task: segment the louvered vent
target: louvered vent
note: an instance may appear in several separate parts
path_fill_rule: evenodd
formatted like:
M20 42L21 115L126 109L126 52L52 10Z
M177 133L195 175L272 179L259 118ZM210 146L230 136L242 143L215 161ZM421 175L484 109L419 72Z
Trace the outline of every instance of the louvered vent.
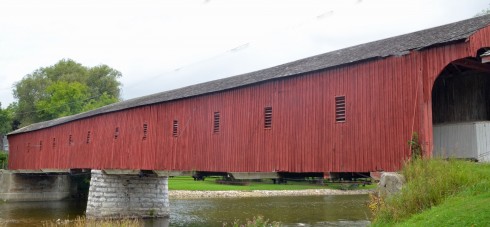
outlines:
M176 120L173 121L173 126L172 135L175 137L179 136L178 135L178 121Z
M69 145L73 145L73 138L71 134L70 134L68 139Z
M265 107L264 110L264 128L267 129L271 129L272 127L272 107Z
M346 100L345 96L339 96L335 97L335 118L336 122L345 122L346 120Z
M53 138L52 141L52 148L54 149L56 146L56 138Z
M146 123L144 123L143 126L143 138L141 139L146 140L147 138L148 128L148 124Z
M88 131L86 140L86 144L89 144L91 141L91 133L92 132Z
M213 133L219 133L220 131L220 112L214 112L213 125Z
M119 127L116 127L114 133L114 139L118 139L119 135Z

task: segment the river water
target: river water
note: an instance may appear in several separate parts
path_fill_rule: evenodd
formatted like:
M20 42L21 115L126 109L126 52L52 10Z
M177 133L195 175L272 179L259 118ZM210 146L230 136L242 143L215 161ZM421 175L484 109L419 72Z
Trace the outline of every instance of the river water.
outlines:
M365 226L369 224L370 213L366 205L368 195L332 195L330 196L268 197L252 198L217 198L195 199L171 199L171 214L169 219L149 220L145 222L146 226L222 226L223 222L231 223L236 219L244 220L251 219L255 216L261 215L270 220L281 222L283 226ZM40 226L43 220L71 219L84 214L86 202L80 201L58 201L54 202L32 202L0 203L0 226Z

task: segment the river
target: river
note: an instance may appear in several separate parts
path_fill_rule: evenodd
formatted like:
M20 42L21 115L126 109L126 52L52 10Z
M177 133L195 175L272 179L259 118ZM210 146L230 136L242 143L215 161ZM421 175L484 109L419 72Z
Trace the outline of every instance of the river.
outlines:
M365 226L369 224L370 213L365 204L368 200L368 195L332 195L328 196L301 196L246 198L218 198L196 199L171 199L171 210L170 219L150 220L145 221L146 226L222 226L223 222L231 223L236 219L244 220L253 218L254 216L261 215L270 220L281 222L283 226ZM40 226L43 220L72 219L83 214L87 202L77 201L58 201L54 202L32 202L0 203L0 226Z

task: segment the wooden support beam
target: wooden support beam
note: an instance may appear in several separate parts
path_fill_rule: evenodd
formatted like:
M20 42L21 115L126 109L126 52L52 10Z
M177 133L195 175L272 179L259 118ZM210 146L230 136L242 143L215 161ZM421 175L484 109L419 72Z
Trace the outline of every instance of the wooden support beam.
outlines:
M255 179L275 179L279 178L279 176L277 172L230 172L234 179L246 180Z
M70 169L41 169L42 172L47 173L70 173Z
M38 169L20 169L16 170L10 170L11 173L18 173L33 174L44 173L44 172Z
M490 73L490 65L483 64L475 60L467 59L460 59L453 62L451 63L454 65L463 67L476 70L483 72Z
M487 50L486 52L481 55L480 56L483 64L486 63L490 62L490 50Z
M159 176L168 176L166 177L173 176L192 176L192 171L180 171L162 170L153 170L153 172Z
M488 56L482 56L482 63L489 63L490 61L490 55L486 55Z
M103 173L110 175L139 175L141 172L141 170L137 170L119 169L102 169Z

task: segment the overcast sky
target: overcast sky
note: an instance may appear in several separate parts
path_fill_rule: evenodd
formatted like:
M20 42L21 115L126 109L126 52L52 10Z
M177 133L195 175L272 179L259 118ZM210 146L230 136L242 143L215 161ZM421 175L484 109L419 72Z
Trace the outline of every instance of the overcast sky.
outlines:
M64 58L69 58L87 66L106 64L122 72L122 92L124 100L189 85L257 70L318 54L358 44L407 33L470 18L482 10L490 7L490 0L271 0L177 0L173 1L149 0L1 0L0 5L0 101L3 107L14 101L12 94L12 85L39 67L49 66Z

